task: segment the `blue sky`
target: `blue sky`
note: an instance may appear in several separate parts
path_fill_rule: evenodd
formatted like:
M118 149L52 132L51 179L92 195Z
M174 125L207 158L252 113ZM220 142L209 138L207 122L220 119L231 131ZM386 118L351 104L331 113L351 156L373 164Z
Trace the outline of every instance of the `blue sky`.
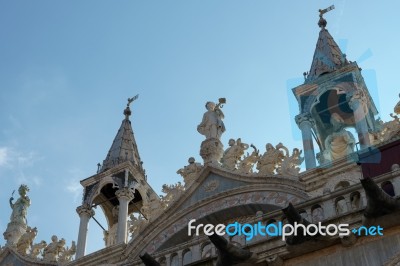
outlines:
M82 189L78 181L94 174L98 163L104 159L122 121L126 98L141 94L132 107L133 115L131 119L140 153L151 185L159 194L163 183L174 183L182 180L175 171L187 164L187 159L192 155L200 162L199 147L204 137L195 131L205 110L204 105L206 101L227 97L227 103L224 107L226 131L222 138L225 146L230 138L239 138L264 152L266 143L276 144L281 142L290 148L301 147L300 133L294 122L297 106L290 89L303 81L302 73L309 70L318 34L318 9L333 5L337 8L324 16L328 22L327 28L350 60L358 62L382 118L387 121L397 101L400 86L398 69L400 40L397 33L400 23L399 2L384 5L374 1L242 1L230 0L210 1L21 1L0 1L0 155L0 232L5 231L11 211L7 203L11 193L23 182L30 187L31 206L28 211L28 224L38 227L37 242L43 239L48 242L53 234L66 239L68 244L77 238L79 219L75 209L81 203ZM102 232L95 222L90 221L87 251L91 252L102 248ZM105 225L101 210L97 208L96 217Z

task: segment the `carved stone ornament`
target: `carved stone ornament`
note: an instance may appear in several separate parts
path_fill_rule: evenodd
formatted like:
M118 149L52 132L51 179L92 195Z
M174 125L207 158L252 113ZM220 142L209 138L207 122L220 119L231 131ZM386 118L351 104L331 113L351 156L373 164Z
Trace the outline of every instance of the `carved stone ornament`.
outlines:
M278 167L277 169L277 173L282 175L291 176L298 176L298 175L300 171L300 167L299 167L304 160L304 157L301 156L302 152L302 150L297 149L299 148L294 148L292 154L293 155L289 155L289 152L285 146L286 150L286 154L281 163Z
M45 247L43 251L43 260L49 262L55 262L58 260L60 253L64 252L65 248L64 247L65 243L65 239L58 240L58 237L55 235L53 235L51 239L53 241Z
M238 167L238 172L242 174L252 174L253 172L253 168L254 164L256 164L260 158L259 152L254 145L252 145L250 146L254 149L252 153L251 154L247 153L247 154L244 158L240 160Z
M33 244L31 248L31 253L30 251L29 257L32 259L38 259L38 257L41 253L42 255L42 251L47 245L47 243L46 242L42 240L41 242Z
M79 216L84 215L88 215L86 216L90 217L94 216L95 212L94 211L91 207L90 204L86 203L84 203L84 204L76 208L76 210Z
M128 220L128 230L132 237L134 237L134 235L137 235L141 230L141 229L145 227L145 225L149 222L141 215L140 215L137 217L135 217L132 213L130 216L130 220Z
M295 117L295 121L296 123L299 127L300 128L302 127L303 123L309 123L312 128L315 124L315 120L312 118L311 114L307 113L303 113L301 114L300 114Z
M276 174L275 172L280 166L282 162L285 157L285 155L284 151L287 151L287 148L281 143L280 143L274 147L272 144L268 143L266 146L266 151L259 159L257 163L257 168L259 176L260 175L272 175Z
M217 105L213 102L207 102L205 106L208 111L204 113L202 121L197 128L198 132L206 137L206 139L211 139L215 138L219 140L223 132L225 132L225 127L223 121L224 115L221 109L226 102L225 98L220 98Z
M31 248L33 241L35 238L37 234L37 229L36 227L32 229L32 228L28 226L25 233L22 235L17 244L17 251L22 255L27 255L30 248Z
M118 190L117 190L115 194L118 198L119 199L125 199L129 201L133 199L134 199L134 192L133 194L132 189L126 187Z
M61 250L59 254L58 262L64 263L68 262L72 260L73 255L75 255L76 251L76 246L75 241L72 241L71 247L67 247L62 249ZM65 241L64 242L65 244Z
M161 202L165 204L165 206L169 206L170 204L178 199L185 190L184 186L180 182L177 183L172 185L168 185L164 184L162 187L162 192L166 194L164 196L160 196L161 200Z
M382 120L378 120L380 130L379 131L374 133L374 139L373 144L376 145L380 143L388 141L396 136L398 136L400 131L400 118L397 116L400 115L400 101L395 105L394 110L395 114L391 113L390 115L393 119L394 120L383 123L383 121Z
M212 180L203 185L204 191L207 192L211 192L217 189L219 185L219 181L217 180Z
M221 159L221 161L222 167L230 171L232 171L236 170L237 163L238 163L245 150L248 149L249 145L245 143L242 143L240 138L235 141L234 139L230 139L229 142L229 146L225 151Z
M203 168L201 164L194 161L196 160L192 157L191 156L188 160L189 164L186 166L182 168L177 171L177 174L180 174L183 178L185 183L185 187L187 187L195 181L195 179L196 179Z
M202 142L200 151L200 155L203 159L204 160L204 164L210 164L219 165L219 161L221 160L224 150L223 149L223 145L219 139L214 138L210 138Z

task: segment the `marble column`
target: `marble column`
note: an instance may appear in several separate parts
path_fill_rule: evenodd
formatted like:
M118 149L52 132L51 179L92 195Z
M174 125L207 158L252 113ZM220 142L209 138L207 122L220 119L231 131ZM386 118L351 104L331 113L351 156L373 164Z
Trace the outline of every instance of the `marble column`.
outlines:
M90 205L86 203L81 206L77 207L77 209L76 210L80 218L79 232L78 236L76 254L76 259L80 259L79 258L84 256L85 254L86 245L86 241L88 229L88 223L90 218L95 214L94 210L92 210Z
M360 96L361 92L360 93L356 93L350 98L349 103L350 108L353 110L356 129L358 135L358 139L360 143L360 148L363 149L368 148L370 145L370 140L368 131L368 127L366 119L367 114L365 112L364 108L365 100L363 96Z
M296 122L300 129L302 133L303 147L305 160L306 170L311 169L316 167L315 151L314 151L312 135L312 127L314 123L314 121L309 114L300 114L295 117Z
M117 244L122 243L127 243L127 227L128 209L128 205L130 201L134 198L134 194L130 188L125 187L120 189L116 191L116 195L119 201L118 225L117 230Z

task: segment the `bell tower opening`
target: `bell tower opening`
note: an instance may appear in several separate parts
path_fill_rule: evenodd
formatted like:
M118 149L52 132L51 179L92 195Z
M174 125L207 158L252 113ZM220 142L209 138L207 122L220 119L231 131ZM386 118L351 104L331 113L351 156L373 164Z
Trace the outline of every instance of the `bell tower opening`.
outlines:
M139 97L137 96L128 99L128 103L124 111L125 118L122 123L102 165L98 164L98 170L96 174L88 178L81 181L84 190L83 203L77 209L80 220L76 257L79 258L85 255L86 241L89 221L92 216L103 230L105 246L108 247L116 244L127 243L130 233L133 237L135 228L139 222L143 223L152 218L152 211L161 209L160 199L147 182L147 178L144 170L140 158L130 119L129 118L132 113L130 109L130 104ZM107 224L106 228L98 222L95 216L95 209L100 206L105 218Z

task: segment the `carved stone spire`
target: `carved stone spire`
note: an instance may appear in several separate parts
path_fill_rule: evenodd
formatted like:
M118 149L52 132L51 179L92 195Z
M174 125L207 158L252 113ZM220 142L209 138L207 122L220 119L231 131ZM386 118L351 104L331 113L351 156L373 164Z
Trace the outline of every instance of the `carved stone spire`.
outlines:
M327 12L335 8L332 6L323 10L319 10L320 14L319 16L320 18L318 24L321 29L319 35L311 67L307 77L306 82L309 82L320 76L320 75L332 72L337 69L346 64L348 64L346 57L342 52L337 44L326 28L327 22L322 16Z
M129 106L132 102L138 98L138 94L134 97L129 99L126 107L124 110L125 119L122 122L120 129L119 129L106 158L103 162L103 167L102 165L101 172L102 172L115 166L125 161L129 161L139 168L143 172L142 166L133 131L129 118L132 113Z

